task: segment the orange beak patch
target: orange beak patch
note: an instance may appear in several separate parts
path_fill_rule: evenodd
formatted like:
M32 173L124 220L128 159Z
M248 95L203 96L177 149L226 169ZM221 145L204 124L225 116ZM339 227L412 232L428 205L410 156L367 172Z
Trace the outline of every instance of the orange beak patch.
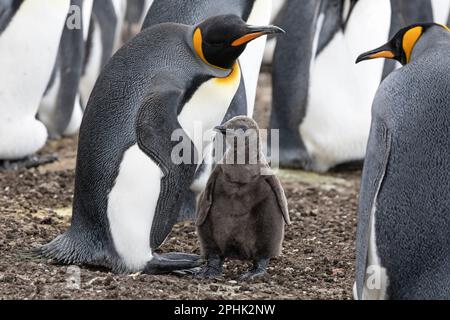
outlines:
M371 59L384 58L392 59L396 56L395 55L393 52L389 51L382 51L380 52L379 52L370 56L369 58Z
M255 39L264 35L264 33L262 32L258 32L254 33L248 34L236 40L232 43L232 46L235 47L240 46L249 42Z

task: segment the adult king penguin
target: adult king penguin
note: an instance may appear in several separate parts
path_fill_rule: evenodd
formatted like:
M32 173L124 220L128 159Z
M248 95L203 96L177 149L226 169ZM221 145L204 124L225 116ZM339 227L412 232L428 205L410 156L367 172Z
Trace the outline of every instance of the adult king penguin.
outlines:
M270 23L272 8L272 0L229 0L225 2L227 3L214 0L155 0L151 6L143 25L144 29L159 23L168 22L180 23L190 25L195 25L208 18L216 15L231 14L237 15L249 24L258 25L266 25ZM247 114L250 118L253 114L258 79L266 41L266 37L262 37L249 45L247 49L239 59L243 82L238 94L246 96L246 106L241 104L226 120L230 120L234 116Z
M36 117L38 107L50 78L55 63L61 36L70 4L70 0L57 0L39 1L29 0L19 1L7 0L0 2L0 68L2 75L0 79L0 141L0 160L19 160L31 156L43 146L47 139L47 131L45 127Z
M195 25L208 18L215 15L232 14L239 16L249 24L258 25L269 25L272 8L272 0L231 0L224 2L213 0L155 0L150 8L143 25L143 29L160 23L169 22L180 23L190 25ZM240 84L232 97L230 95L229 107L223 111L221 122L225 122L236 116L243 115L252 116L254 107L258 79L266 41L266 37L261 37L248 45L247 49L240 57L238 75ZM180 216L180 220L189 220L195 218L196 202L200 195L204 190L211 172L213 162L212 158L213 140L214 135L210 135L210 139L201 141L194 141L197 150L203 150L202 157L205 161L197 171L196 178L191 187ZM194 126L198 123L197 119L204 109L204 99L200 99L192 103L192 111L184 112L184 124L191 127L187 132L191 138L194 131ZM217 93L217 87L203 88L206 96L213 96L220 95L221 88ZM203 134L207 134L204 126L201 130Z
M441 24L415 24L400 30L388 44L360 56L357 61L379 58L395 59L404 66L387 77L381 85L374 100L372 125L362 180L357 235L357 253L355 297L359 299L450 299L450 277L448 271L450 267L450 198L448 193L450 189L450 143L450 30Z
M368 66L356 66L352 63L359 53L388 40L401 28L407 25L420 22L441 21L448 13L449 0L338 0L304 1L289 0L282 12L281 22L280 26L287 31L287 35L278 40L273 63L273 106L270 123L271 129L280 129L280 163L282 167L299 168L323 172L337 165L364 159L371 120L370 115L371 103L381 80L396 68L395 63L381 61Z
M354 59L359 53L388 40L391 20L391 7L390 0L373 1L369 0L338 0L304 1L289 0L283 12L282 26L287 32L286 36L278 39L273 62L273 108L271 118L271 129L280 129L280 164L285 167L302 168L317 171L326 171L338 164L364 158L370 120L370 104L382 78L383 61L367 66L354 66Z
M137 272L157 273L196 267L198 257L180 254L156 255L153 250L161 245L168 235L177 219L185 194L192 183L197 166L191 159L193 155L184 148L183 152L189 161L177 165L172 159L172 150L180 143L172 140L172 134L177 133L192 147L190 122L194 114L207 130L220 124L240 84L239 67L236 61L249 42L267 34L281 32L277 27L252 27L235 15L223 15L211 18L195 26L170 23L162 23L144 30L117 52L107 65L99 78L89 101L81 127L77 165L72 224L67 232L39 250L45 256L63 263L76 264L98 265L110 268L116 272ZM211 91L217 94L210 96Z

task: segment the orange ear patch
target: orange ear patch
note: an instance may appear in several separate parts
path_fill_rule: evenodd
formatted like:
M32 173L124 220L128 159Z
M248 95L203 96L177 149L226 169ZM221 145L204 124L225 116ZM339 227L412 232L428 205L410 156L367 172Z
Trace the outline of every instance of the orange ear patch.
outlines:
M240 46L253 40L265 34L261 32L257 32L255 33L248 34L236 40L232 43L232 46L235 47Z
M407 61L407 63L409 63L411 58L412 52L413 50L415 45L421 36L423 32L423 27L419 26L411 29L406 32L403 37L403 49L406 55Z

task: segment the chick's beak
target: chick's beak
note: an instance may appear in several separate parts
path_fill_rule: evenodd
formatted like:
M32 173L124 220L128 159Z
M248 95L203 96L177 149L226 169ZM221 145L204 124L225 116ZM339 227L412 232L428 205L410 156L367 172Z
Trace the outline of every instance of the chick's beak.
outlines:
M218 126L214 128L214 130L224 135L226 135L227 131L227 129L223 126Z
M248 28L248 32L243 36L233 41L232 46L235 47L243 45L248 43L262 36L274 34L279 34L283 33L284 35L285 31L284 30L276 26L249 26Z

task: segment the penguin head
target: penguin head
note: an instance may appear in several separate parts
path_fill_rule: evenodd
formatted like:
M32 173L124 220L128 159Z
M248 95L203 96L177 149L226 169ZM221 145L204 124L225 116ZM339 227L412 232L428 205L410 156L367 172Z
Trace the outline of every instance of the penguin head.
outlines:
M245 138L245 140L254 139L258 140L259 136L259 127L255 120L249 117L245 116L238 116L233 118L224 124L215 128L215 130L225 136L226 136L228 142L232 144L236 138Z
M397 60L403 65L405 65L409 63L415 46L423 34L429 29L433 27L437 27L444 28L450 32L450 29L446 26L434 23L424 23L420 24L415 24L402 29L386 44L374 50L361 54L357 59L356 63L377 58L385 58Z
M222 15L209 18L196 27L194 32L193 41L195 50L202 60L207 64L214 67L222 69L231 69L240 55L243 53L248 43L262 36L271 34L284 33L283 29L273 26L266 26L260 27L247 25L240 17L233 15Z

